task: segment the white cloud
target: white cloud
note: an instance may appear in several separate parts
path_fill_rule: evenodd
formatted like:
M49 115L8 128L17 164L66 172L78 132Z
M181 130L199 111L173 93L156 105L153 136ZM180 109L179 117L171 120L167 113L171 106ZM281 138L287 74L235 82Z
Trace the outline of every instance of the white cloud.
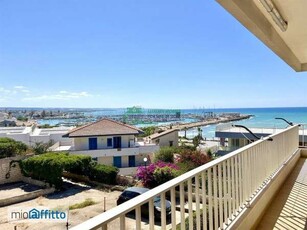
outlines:
M15 86L12 88L16 89L12 92L17 93L17 91L20 92L25 93L29 93L30 91L30 90L26 88L28 87L23 86Z
M2 87L0 87L0 93L3 93L8 94L12 92L11 90L6 89Z
M61 91L55 94L45 95L44 95L28 97L23 98L22 100L25 101L34 101L51 100L69 100L82 98L92 96L92 95L87 92L75 92Z
M27 87L23 86L14 86L15 89L25 89Z

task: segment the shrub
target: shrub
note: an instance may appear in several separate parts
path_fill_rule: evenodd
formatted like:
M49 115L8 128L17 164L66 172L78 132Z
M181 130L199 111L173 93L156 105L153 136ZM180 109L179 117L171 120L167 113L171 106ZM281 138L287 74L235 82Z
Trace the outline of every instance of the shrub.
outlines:
M187 150L189 151L185 151L181 152L179 160L179 162L189 162L191 163L196 167L200 166L210 161L211 160L209 156L201 153L200 151L193 151Z
M211 160L213 158L213 154L211 149L208 149L207 151L207 155Z
M193 140L193 144L196 149L197 145L198 147L201 142L202 139L203 141L203 139L201 135L198 135L194 137Z
M95 164L97 165L92 166L89 172L89 176L92 180L107 184L116 184L116 177L118 173L118 169L116 167L112 166L105 165L99 164Z
M169 166L166 166L161 168L159 167L156 168L153 174L154 179L158 185L162 184L176 177L178 169L177 168L173 168Z
M88 175L91 167L92 167L92 159L90 156L82 155L67 155L66 159L65 160L65 171L71 172L72 173L82 175Z
M190 150L191 151L195 151L196 149L196 147L195 146L187 145L183 145L179 147L179 151L182 152Z
M116 167L97 164L96 162L93 162L90 156L80 155L70 155L67 153L59 153L54 152L50 153L47 153L35 156L24 160L20 163L23 174L39 180L43 180L53 185L58 189L61 188L62 182L62 175L64 170L76 174L89 176L90 179L100 182L108 184L112 184L116 183L116 178L118 171Z
M32 148L33 152L37 155L45 153L47 153L49 147L52 146L53 142L52 144L52 141L47 142L49 143L37 142L35 143L33 147L32 145Z
M155 155L155 162L161 161L170 163L174 163L174 153L178 152L178 149L175 147L162 147Z
M141 128L144 133L139 135L139 137L145 137L155 133L156 127L154 126L147 126L149 127L145 127Z
M26 152L28 148L27 145L19 141L16 141L10 138L0 138L0 158L11 157L13 156L20 155Z
M151 164L147 167L142 166L138 167L137 172L137 176L142 182L145 187L149 188L153 188L171 179L172 179L178 175L179 168L174 164L170 163L167 163L159 161L160 162L153 163Z
M35 179L42 180L43 180L54 186L58 189L62 186L62 173L64 169L64 165L62 160L59 156L59 154L43 154L41 155L35 156L21 161L20 164L22 171L25 176L29 176Z
M179 172L176 174L179 175L183 174L195 168L194 164L192 162L186 161L188 162L179 162L176 164L179 168Z
M18 121L22 121L27 122L28 120L28 118L23 116L18 116L17 119Z
M62 174L64 170L74 173L80 174L84 174L89 171L91 159L89 156L77 155L70 155L67 153L59 153L53 152L51 153L47 153L35 156L21 161L20 165L23 173L26 176L31 176L31 177L39 180L43 180L53 185L58 189L62 186Z

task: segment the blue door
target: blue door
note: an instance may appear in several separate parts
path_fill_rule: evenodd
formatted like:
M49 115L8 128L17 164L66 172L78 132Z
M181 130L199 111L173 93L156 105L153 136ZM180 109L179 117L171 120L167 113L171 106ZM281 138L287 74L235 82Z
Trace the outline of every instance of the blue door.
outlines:
M89 138L89 150L93 150L97 149L97 138Z
M122 165L121 156L114 156L113 159L113 166L118 167L116 168L121 168Z
M129 156L129 167L135 167L135 156Z
M120 136L118 137L113 137L113 148L121 148L121 137Z

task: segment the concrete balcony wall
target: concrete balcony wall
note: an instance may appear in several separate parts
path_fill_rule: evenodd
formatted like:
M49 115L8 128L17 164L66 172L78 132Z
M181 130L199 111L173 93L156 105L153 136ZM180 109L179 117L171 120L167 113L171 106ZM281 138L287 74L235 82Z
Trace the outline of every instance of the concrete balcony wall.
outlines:
M69 152L72 154L81 154L88 155L92 157L99 157L118 156L127 156L131 155L148 154L156 152L158 149L159 151L159 146L155 145L145 145L143 146L131 148L109 149L88 150L72 151Z

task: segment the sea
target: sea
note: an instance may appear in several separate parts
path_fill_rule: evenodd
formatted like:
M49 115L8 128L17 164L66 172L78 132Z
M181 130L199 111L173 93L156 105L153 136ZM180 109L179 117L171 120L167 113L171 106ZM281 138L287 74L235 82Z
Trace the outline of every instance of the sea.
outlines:
M249 114L254 116L250 118L243 120L232 122L234 124L238 124L243 125L249 128L285 128L289 126L286 122L274 118L283 118L295 124L303 124L307 125L307 107L284 107L282 108L242 108L220 109L215 109L214 112L218 114L219 113L232 113L236 112L242 114ZM215 134L216 126L218 125L211 125L207 126L201 127L203 136L209 139L214 138ZM198 132L196 127L195 129L188 130L187 135L188 139L189 138L196 136ZM180 132L181 137L183 134L183 132Z
M199 109L182 109L181 112L183 114L197 114L202 115L208 112L212 112L216 114L227 113L236 113L254 115L250 119L242 120L234 122L232 123L243 125L250 128L284 128L288 126L284 121L278 120L274 118L280 117L292 122L296 124L307 124L307 107L284 107L282 108L231 108ZM94 117L106 115L120 115L124 113L125 109L119 109L89 109L84 111L84 114ZM209 139L214 137L215 133L216 125L210 125L201 127L203 136ZM40 120L38 124L48 124L53 125L61 121L58 120ZM198 134L197 128L187 130L187 137L192 137ZM140 127L145 126L144 124L137 124L136 126ZM156 123L155 125L168 124L166 123ZM179 135L183 135L183 132L179 132ZM73 110L78 111L78 108ZM72 119L71 122L75 122ZM190 120L184 120L187 122Z

